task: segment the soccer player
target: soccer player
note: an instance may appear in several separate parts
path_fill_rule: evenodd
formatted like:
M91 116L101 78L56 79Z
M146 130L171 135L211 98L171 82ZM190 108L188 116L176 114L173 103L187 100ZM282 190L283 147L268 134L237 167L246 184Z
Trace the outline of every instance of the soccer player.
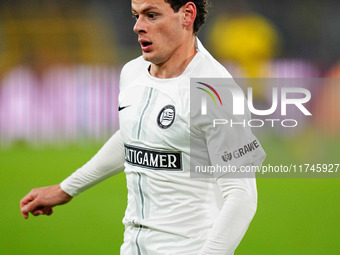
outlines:
M91 160L58 185L34 189L21 200L21 211L25 219L30 211L33 215L52 214L52 206L66 203L83 191L101 181L124 170L127 178L128 204L123 222L125 226L124 242L121 248L121 254L173 254L194 255L233 254L245 233L256 211L257 201L256 183L254 178L190 178L190 134L194 137L199 153L198 160L210 166L227 157L223 157L226 148L241 148L247 144L253 143L257 145L255 150L243 155L242 161L249 165L259 164L263 161L265 154L253 134L245 129L233 129L220 136L213 135L203 122L196 126L192 131L190 127L190 77L209 77L230 78L230 74L206 51L196 36L201 26L205 22L207 11L207 2L203 0L184 1L168 0L132 0L132 13L136 20L133 30L137 34L143 56L129 62L122 69L120 83L119 108L120 128Z

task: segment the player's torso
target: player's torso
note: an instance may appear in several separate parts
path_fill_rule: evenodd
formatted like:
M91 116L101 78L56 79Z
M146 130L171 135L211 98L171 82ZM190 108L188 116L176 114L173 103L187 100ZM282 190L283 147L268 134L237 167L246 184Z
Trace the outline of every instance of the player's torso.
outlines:
M121 131L127 151L126 160L132 165L138 165L145 168L175 171L179 171L183 170L181 163L177 161L170 156L166 157L162 154L158 159L146 157L145 153L136 155L134 151L140 147L146 149L152 149L156 151L180 151L189 154L189 122L188 109L183 109L182 101L176 87L172 90L159 88L156 84L139 84L137 80L136 83L129 86L121 93L119 103L119 115ZM151 163L147 159L152 161Z
M141 58L133 61L123 69L120 87L119 106L120 129L125 145L125 155L126 159L125 168L128 192L128 204L123 222L126 227L124 242L121 252L125 254L197 254L205 240L208 232L219 212L222 197L215 180L211 178L190 178L190 77L210 77L215 75L214 64L203 54L199 52L190 63L184 73L178 77L171 79L158 79L151 76L147 70L149 64L144 64ZM210 162L203 137L198 147L202 148L201 161Z
M139 225L154 229L146 235L150 238L157 233L168 233L184 241L189 237L204 235L200 231L209 229L218 209L214 200L217 190L212 180L190 179L190 134L189 127L190 123L189 104L189 80L175 79L166 83L157 83L152 80L148 81L142 78L137 77L122 89L119 99L119 107L120 129L125 144L126 172L128 192L128 205L124 220L124 224L131 227L137 231L135 235L145 232L145 228L138 229ZM196 223L201 220L201 224Z

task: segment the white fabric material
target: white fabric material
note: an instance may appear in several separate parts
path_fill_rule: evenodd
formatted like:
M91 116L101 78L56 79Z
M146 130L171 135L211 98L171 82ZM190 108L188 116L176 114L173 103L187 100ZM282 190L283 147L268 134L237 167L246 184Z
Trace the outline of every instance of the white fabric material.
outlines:
M181 152L182 161L183 165L181 171L157 170L141 167L136 164L125 163L125 172L127 177L128 197L128 204L123 221L126 227L124 243L120 250L122 255L138 254L147 251L149 255L166 254L176 254L197 255L205 243L203 254L231 254L236 248L252 218L256 205L256 197L255 180L222 179L217 182L215 178L190 178L190 171L190 148L190 134L194 138L197 163L207 165L222 164L222 155L225 150L223 146L230 148L240 148L256 139L249 128L228 130L217 136L212 134L207 126L208 119L197 118L197 129L192 134L190 126L190 116L190 106L190 78L208 77L231 78L227 70L210 55L197 39L197 53L187 67L183 74L175 78L167 79L159 79L149 75L148 68L150 64L141 57L134 60L125 65L121 74L119 105L128 107L120 112L120 124L122 136L125 144L148 150ZM163 108L170 105L175 107L175 120L169 128L161 128L156 122ZM262 163L265 154L260 146L258 149L237 160L239 165ZM219 228L214 226L225 226L224 232ZM219 236L220 231L226 234ZM222 146L214 146L217 142Z
M243 178L220 178L218 180L218 184L221 190L224 201L221 211L210 231L204 246L200 251L199 255L232 255L242 239L256 211L257 203L257 192L255 178L251 179Z
M230 74L206 51L198 40L196 45L197 53L187 67L183 74L178 77L169 79L159 79L151 76L148 71L149 63L140 57L126 64L121 72L119 103L122 109L119 113L120 129L89 162L60 184L62 189L73 197L100 181L121 171L125 153L125 168L128 192L128 204L123 221L125 225L124 242L121 248L121 255L141 254L155 255L176 254L197 255L232 254L245 233L256 209L256 188L255 179L221 178L190 178L190 135L192 135L196 148L200 148L194 157L206 165L220 163L224 148L240 148L256 139L249 129L233 129L231 133L220 136L212 135L207 128L207 120L199 121L193 134L190 125L190 77L210 77L231 78ZM151 151L156 158L158 153L165 152L171 154L180 153L181 163L180 169L154 168L166 162L153 162L154 169L141 164L151 164L147 152ZM261 145L257 150L242 158L237 164L261 164L265 156ZM174 122L166 128L158 123L162 111L169 105L174 108ZM218 142L221 146L214 146L214 142ZM134 149L126 149L132 145Z
M79 194L89 188L111 176L112 176L121 172L125 169L123 165L125 161L124 156L124 147L122 139L119 131L117 131L104 145L93 158L89 161L83 166L76 171L69 177L60 183L61 189L71 196L75 196Z

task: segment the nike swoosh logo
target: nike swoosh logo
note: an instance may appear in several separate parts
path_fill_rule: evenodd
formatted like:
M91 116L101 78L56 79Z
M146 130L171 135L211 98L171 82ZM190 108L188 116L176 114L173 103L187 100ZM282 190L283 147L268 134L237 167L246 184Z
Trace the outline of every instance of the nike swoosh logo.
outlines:
M120 111L126 108L132 106L130 105L126 105L128 106L124 106L120 107L119 105L118 110L119 111Z

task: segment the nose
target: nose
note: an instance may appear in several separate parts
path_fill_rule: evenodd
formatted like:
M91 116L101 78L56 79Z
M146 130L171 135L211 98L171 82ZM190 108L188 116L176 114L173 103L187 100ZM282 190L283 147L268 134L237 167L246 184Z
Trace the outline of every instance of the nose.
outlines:
M138 17L138 19L136 19L135 26L134 24L133 31L137 34L138 34L142 32L146 33L146 31L145 22L144 22L142 17Z

